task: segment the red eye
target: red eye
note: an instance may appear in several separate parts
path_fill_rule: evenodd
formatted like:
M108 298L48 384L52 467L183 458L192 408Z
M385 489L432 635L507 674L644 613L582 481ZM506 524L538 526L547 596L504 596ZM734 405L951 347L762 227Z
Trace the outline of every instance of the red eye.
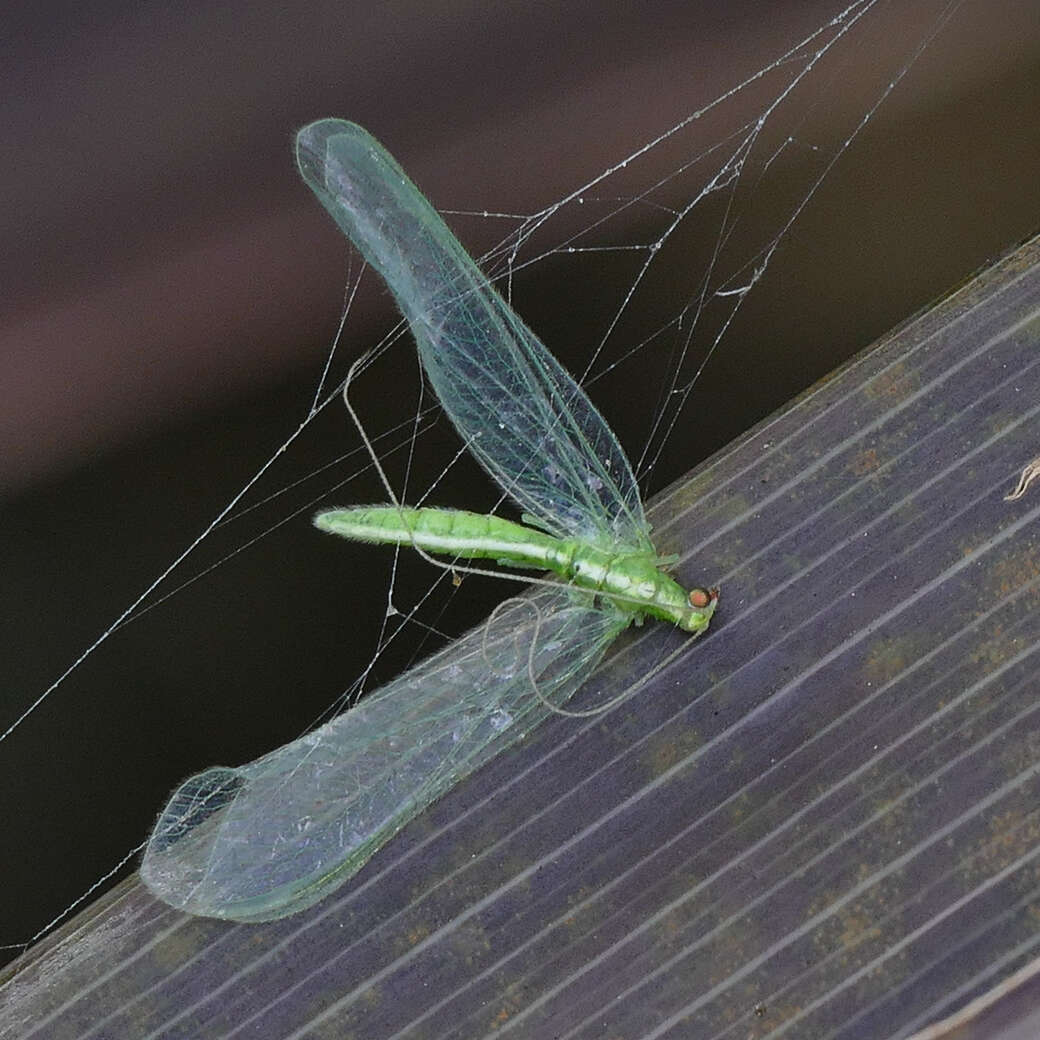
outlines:
M712 601L717 598L717 592L713 590L711 591L699 587L695 587L688 592L688 599L691 606L696 609L703 609L709 606Z

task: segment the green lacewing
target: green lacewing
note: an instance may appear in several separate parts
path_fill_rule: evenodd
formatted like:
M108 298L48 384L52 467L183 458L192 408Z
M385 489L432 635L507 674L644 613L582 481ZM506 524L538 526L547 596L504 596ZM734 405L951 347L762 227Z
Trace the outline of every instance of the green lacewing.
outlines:
M149 838L140 874L153 894L188 913L241 921L273 920L311 906L347 880L400 829L446 791L563 706L623 629L647 616L668 620L695 636L707 628L717 603L717 589L683 589L666 574L654 548L632 468L613 433L585 393L497 292L391 155L361 126L327 118L301 129L295 151L301 176L366 260L384 278L413 333L427 377L469 450L522 511L524 523L456 510L408 509L395 504L324 511L314 520L321 529L362 541L404 544L452 558L488 559L557 575L523 598L508 600L481 626L372 694L325 725L243 767L214 767L186 780L172 795Z

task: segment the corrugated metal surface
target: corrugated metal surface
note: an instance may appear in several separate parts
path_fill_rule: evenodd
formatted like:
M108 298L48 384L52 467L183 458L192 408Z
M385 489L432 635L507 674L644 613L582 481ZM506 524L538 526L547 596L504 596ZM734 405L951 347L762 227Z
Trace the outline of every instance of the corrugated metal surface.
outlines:
M1035 241L769 419L657 501L652 515L659 550L683 552L682 577L722 585L723 600L710 634L688 646L661 625L627 633L576 704L655 674L631 700L591 721L553 719L448 796L378 854L354 880L312 911L267 926L238 926L187 918L152 902L139 886L127 885L13 967L0 997L0 1035L23 1037L749 1037L902 1037L952 1012L1034 959L1040 946L1040 484L1015 502L1003 501L1023 467L1040 453L1040 272Z

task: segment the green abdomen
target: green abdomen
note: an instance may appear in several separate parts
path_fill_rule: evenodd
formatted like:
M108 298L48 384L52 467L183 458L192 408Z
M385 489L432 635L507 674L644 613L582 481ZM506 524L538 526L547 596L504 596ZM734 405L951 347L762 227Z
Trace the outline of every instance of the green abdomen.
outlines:
M411 545L428 552L469 559L484 558L566 574L568 548L572 545L544 533L496 516L458 510L401 508L390 506L371 506L329 511L317 515L314 523L321 529L355 540L373 543Z

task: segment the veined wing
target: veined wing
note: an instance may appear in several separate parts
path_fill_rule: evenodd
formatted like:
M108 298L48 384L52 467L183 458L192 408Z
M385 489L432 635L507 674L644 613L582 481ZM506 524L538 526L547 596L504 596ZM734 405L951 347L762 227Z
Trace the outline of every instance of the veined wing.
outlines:
M172 795L151 836L139 873L149 888L165 902L193 914L243 921L264 921L286 916L317 902L356 871L396 832L452 786L538 724L549 711L531 687L558 707L573 694L629 619L618 612L590 607L588 598L562 587L507 601L487 622L317 730L241 768L214 767L189 779Z
M386 150L359 125L328 118L305 126L297 136L297 159L302 176L356 247L385 280L411 327L426 371L441 403L476 458L527 514L556 536L576 536L593 543L645 550L652 549L638 488L631 467L614 434L584 392L498 294L434 210Z

